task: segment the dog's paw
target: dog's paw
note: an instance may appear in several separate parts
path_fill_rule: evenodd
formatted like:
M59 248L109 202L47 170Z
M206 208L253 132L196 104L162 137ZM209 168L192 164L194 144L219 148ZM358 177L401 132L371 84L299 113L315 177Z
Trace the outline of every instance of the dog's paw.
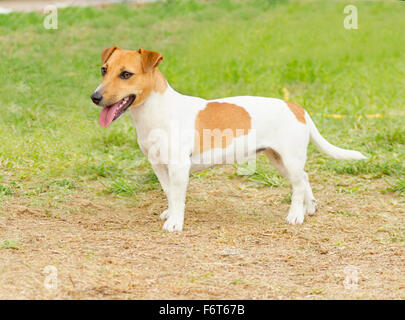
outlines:
M294 225L297 224L302 224L304 220L304 216L303 212L295 211L290 211L286 219L286 221L290 224Z
M163 229L170 232L177 231L182 231L184 219L182 216L176 215L169 215L163 226Z
M305 202L305 206L306 214L309 215L313 215L316 211L317 208L316 201L317 200L313 199L311 200L306 203Z
M161 221L162 220L166 220L169 216L170 214L168 209L164 211L163 212L160 216Z

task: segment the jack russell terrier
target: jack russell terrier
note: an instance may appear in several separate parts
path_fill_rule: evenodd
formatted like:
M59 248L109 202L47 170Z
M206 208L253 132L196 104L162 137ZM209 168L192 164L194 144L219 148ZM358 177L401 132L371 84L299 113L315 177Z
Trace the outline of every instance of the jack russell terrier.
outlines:
M210 100L183 95L171 88L157 67L163 60L162 54L144 49L135 51L125 50L115 46L103 50L101 54L102 62L101 72L103 78L102 82L91 96L92 102L102 107L99 120L101 126L107 127L129 109L137 132L138 143L143 153L147 156L168 200L168 208L159 217L165 220L163 229L169 231L181 231L183 227L186 193L190 173L217 165L240 162L255 156L259 152L264 152L279 172L291 182L293 191L288 215L286 219L289 224L301 224L306 214L311 215L316 211L316 205L307 174L304 170L307 153L307 147L310 140L316 145L319 150L336 159L345 160L358 160L367 158L357 151L342 149L331 144L321 135L307 112L301 107L293 103L273 98L249 96L241 96Z

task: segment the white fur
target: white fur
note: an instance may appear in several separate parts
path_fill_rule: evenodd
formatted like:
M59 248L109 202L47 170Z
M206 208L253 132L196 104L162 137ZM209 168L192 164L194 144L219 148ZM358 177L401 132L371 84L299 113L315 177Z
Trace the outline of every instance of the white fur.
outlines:
M365 159L358 151L346 150L333 146L322 137L309 116L305 114L306 123L299 122L285 102L279 99L249 96L231 97L212 101L235 104L244 108L249 114L251 118L251 129L248 135L235 138L226 149L216 149L212 151L211 161L202 164L200 159L208 154L193 155L196 116L200 110L204 109L209 101L199 98L182 95L168 86L163 94L152 92L143 104L131 107L131 115L137 131L139 145L144 154L147 155L168 199L168 209L163 212L160 217L166 220L162 228L168 231L181 231L183 227L186 192L190 173L223 163L227 163L228 156L236 154L235 161L242 161L255 155L258 149L273 150L280 155L281 160L273 157L271 152L265 152L281 174L290 180L293 190L290 209L286 221L294 225L302 223L306 214L314 214L316 207L315 200L304 167L306 160L307 146L310 140L322 151L331 156L338 159Z

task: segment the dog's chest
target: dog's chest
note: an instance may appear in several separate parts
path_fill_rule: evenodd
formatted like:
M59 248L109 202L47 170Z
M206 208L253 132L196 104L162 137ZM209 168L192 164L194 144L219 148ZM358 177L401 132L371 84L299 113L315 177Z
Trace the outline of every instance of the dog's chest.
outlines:
M131 112L133 123L136 129L137 134L137 138L138 144L142 152L147 155L150 149L157 146L162 144L168 134L167 129L167 125L165 124L164 117L162 114L157 113L152 110L148 110L148 113L146 114L142 112Z
M148 158L151 162L155 157L164 158L159 160L167 163L167 157L178 157L182 156L183 151L189 155L193 142L194 131L193 120L186 118L184 113L160 109L150 106L145 110L139 110L131 111L133 122L137 132L137 138L138 144L141 150Z

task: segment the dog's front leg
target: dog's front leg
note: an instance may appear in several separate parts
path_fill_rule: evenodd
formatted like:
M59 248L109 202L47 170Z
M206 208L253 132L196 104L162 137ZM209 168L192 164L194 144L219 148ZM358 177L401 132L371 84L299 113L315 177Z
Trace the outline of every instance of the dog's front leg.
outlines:
M189 180L190 164L188 161L187 163L177 164L169 164L168 167L169 184L168 199L168 212L167 219L163 226L163 229L169 231L182 231L184 219L185 202L186 196L186 192Z
M168 200L169 198L169 190L170 186L169 185L169 181L168 166L164 164L152 164L152 167L158 179L167 198ZM164 220L168 218L169 214L169 209L166 209L160 216L161 219Z

